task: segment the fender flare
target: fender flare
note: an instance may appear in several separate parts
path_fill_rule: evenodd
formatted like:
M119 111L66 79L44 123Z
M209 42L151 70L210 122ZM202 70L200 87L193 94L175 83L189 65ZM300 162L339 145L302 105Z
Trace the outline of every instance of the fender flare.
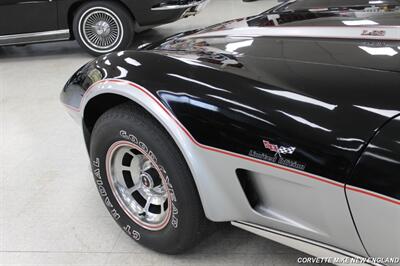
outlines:
M220 154L210 151L204 152L205 146L197 142L189 132L177 119L168 108L163 105L156 97L145 88L135 83L128 81L116 79L105 79L94 83L86 92L81 103L80 114L83 119L85 115L86 107L90 101L94 100L99 96L106 94L112 94L121 96L145 109L153 118L157 120L160 124L168 133L179 149L186 161L194 179L206 217L213 221L219 222L235 220L243 215L237 205L238 201L232 199L232 195L237 195L238 193L228 195L221 192L221 186L227 186L223 184L213 168L209 164L209 159L205 158L207 154L212 153L217 156L224 156ZM228 185L234 187L233 191L241 188L239 180ZM238 198L243 204L248 204L243 191ZM247 210L249 206L242 207L243 210Z

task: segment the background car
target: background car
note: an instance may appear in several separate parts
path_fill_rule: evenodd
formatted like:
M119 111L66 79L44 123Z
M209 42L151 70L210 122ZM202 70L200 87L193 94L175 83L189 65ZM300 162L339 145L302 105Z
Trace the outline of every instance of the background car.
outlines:
M398 224L399 220L400 184L396 174L399 170L400 148L397 133L400 126L399 85L399 6L382 4L371 10L371 5L366 4L355 11L349 8L343 13L328 9L275 12L269 11L256 16L234 20L205 28L180 34L145 47L140 51L127 51L111 54L88 63L76 72L63 89L61 98L69 113L83 128L86 145L90 155L96 185L109 212L124 231L135 240L151 249L170 254L180 253L194 245L205 233L211 222L231 222L236 226L317 256L361 260L368 257L395 259L377 263L396 264L395 258L400 253Z
M9 45L18 45L32 43L76 39L82 47L92 54L99 55L128 48L134 37L135 33L158 25L172 22L196 14L206 4L205 0L153 0L149 1L135 0L95 1L65 0L56 0L52 1L44 0L35 1L17 0L0 1L0 46Z

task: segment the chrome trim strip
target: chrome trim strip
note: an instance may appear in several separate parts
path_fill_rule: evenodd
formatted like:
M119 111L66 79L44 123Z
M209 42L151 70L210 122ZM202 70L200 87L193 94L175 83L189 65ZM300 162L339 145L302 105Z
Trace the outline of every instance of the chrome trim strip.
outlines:
M40 32L31 33L27 33L8 35L4 35L0 36L0 45L13 45L20 44L33 43L51 41L57 41L66 40L70 38L70 30L68 29L62 29L64 30L59 30Z
M369 263L362 263L366 258L357 255L341 249L308 239L277 230L254 224L246 222L240 221L234 221L230 223L234 226L255 234L282 244L309 254L318 258L331 258L338 259L335 265L353 265L356 263L349 263L352 259L360 262L356 265L368 265L381 266L381 264Z
M400 26L322 26L269 26L267 27L245 27L229 29L195 34L182 38L184 39L199 38L222 37L228 36L231 37L290 37L303 38L348 39L384 40L400 40Z
M184 9L198 6L204 4L210 0L201 0L203 1L193 2L189 4L181 5L170 5L158 7L155 7L151 8L151 11L162 11L171 10Z

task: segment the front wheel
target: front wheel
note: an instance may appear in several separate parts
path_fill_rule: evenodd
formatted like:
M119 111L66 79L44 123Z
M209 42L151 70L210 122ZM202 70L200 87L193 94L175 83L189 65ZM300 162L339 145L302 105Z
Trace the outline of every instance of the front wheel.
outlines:
M189 168L179 150L168 134L153 118L140 108L127 104L115 107L103 114L96 123L92 134L90 148L90 156L93 163L93 171L96 184L104 203L114 219L129 236L143 245L159 252L170 254L180 253L194 246L204 235L207 228L211 224L205 217L195 184Z
M130 45L134 36L134 24L131 14L122 6L116 3L104 1L92 1L82 5L74 15L73 26L73 30L75 37L80 45L90 53L96 56L108 53L127 49Z

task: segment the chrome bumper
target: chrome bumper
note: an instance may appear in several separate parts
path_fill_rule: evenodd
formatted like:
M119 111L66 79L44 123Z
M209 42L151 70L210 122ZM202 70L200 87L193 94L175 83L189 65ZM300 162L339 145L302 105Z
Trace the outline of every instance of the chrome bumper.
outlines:
M190 2L192 3L181 5L167 5L158 7L154 7L150 10L155 11L162 11L175 10L179 10L186 9L183 14L182 17L183 18L195 15L201 11L208 3L211 0L201 0L203 1Z

